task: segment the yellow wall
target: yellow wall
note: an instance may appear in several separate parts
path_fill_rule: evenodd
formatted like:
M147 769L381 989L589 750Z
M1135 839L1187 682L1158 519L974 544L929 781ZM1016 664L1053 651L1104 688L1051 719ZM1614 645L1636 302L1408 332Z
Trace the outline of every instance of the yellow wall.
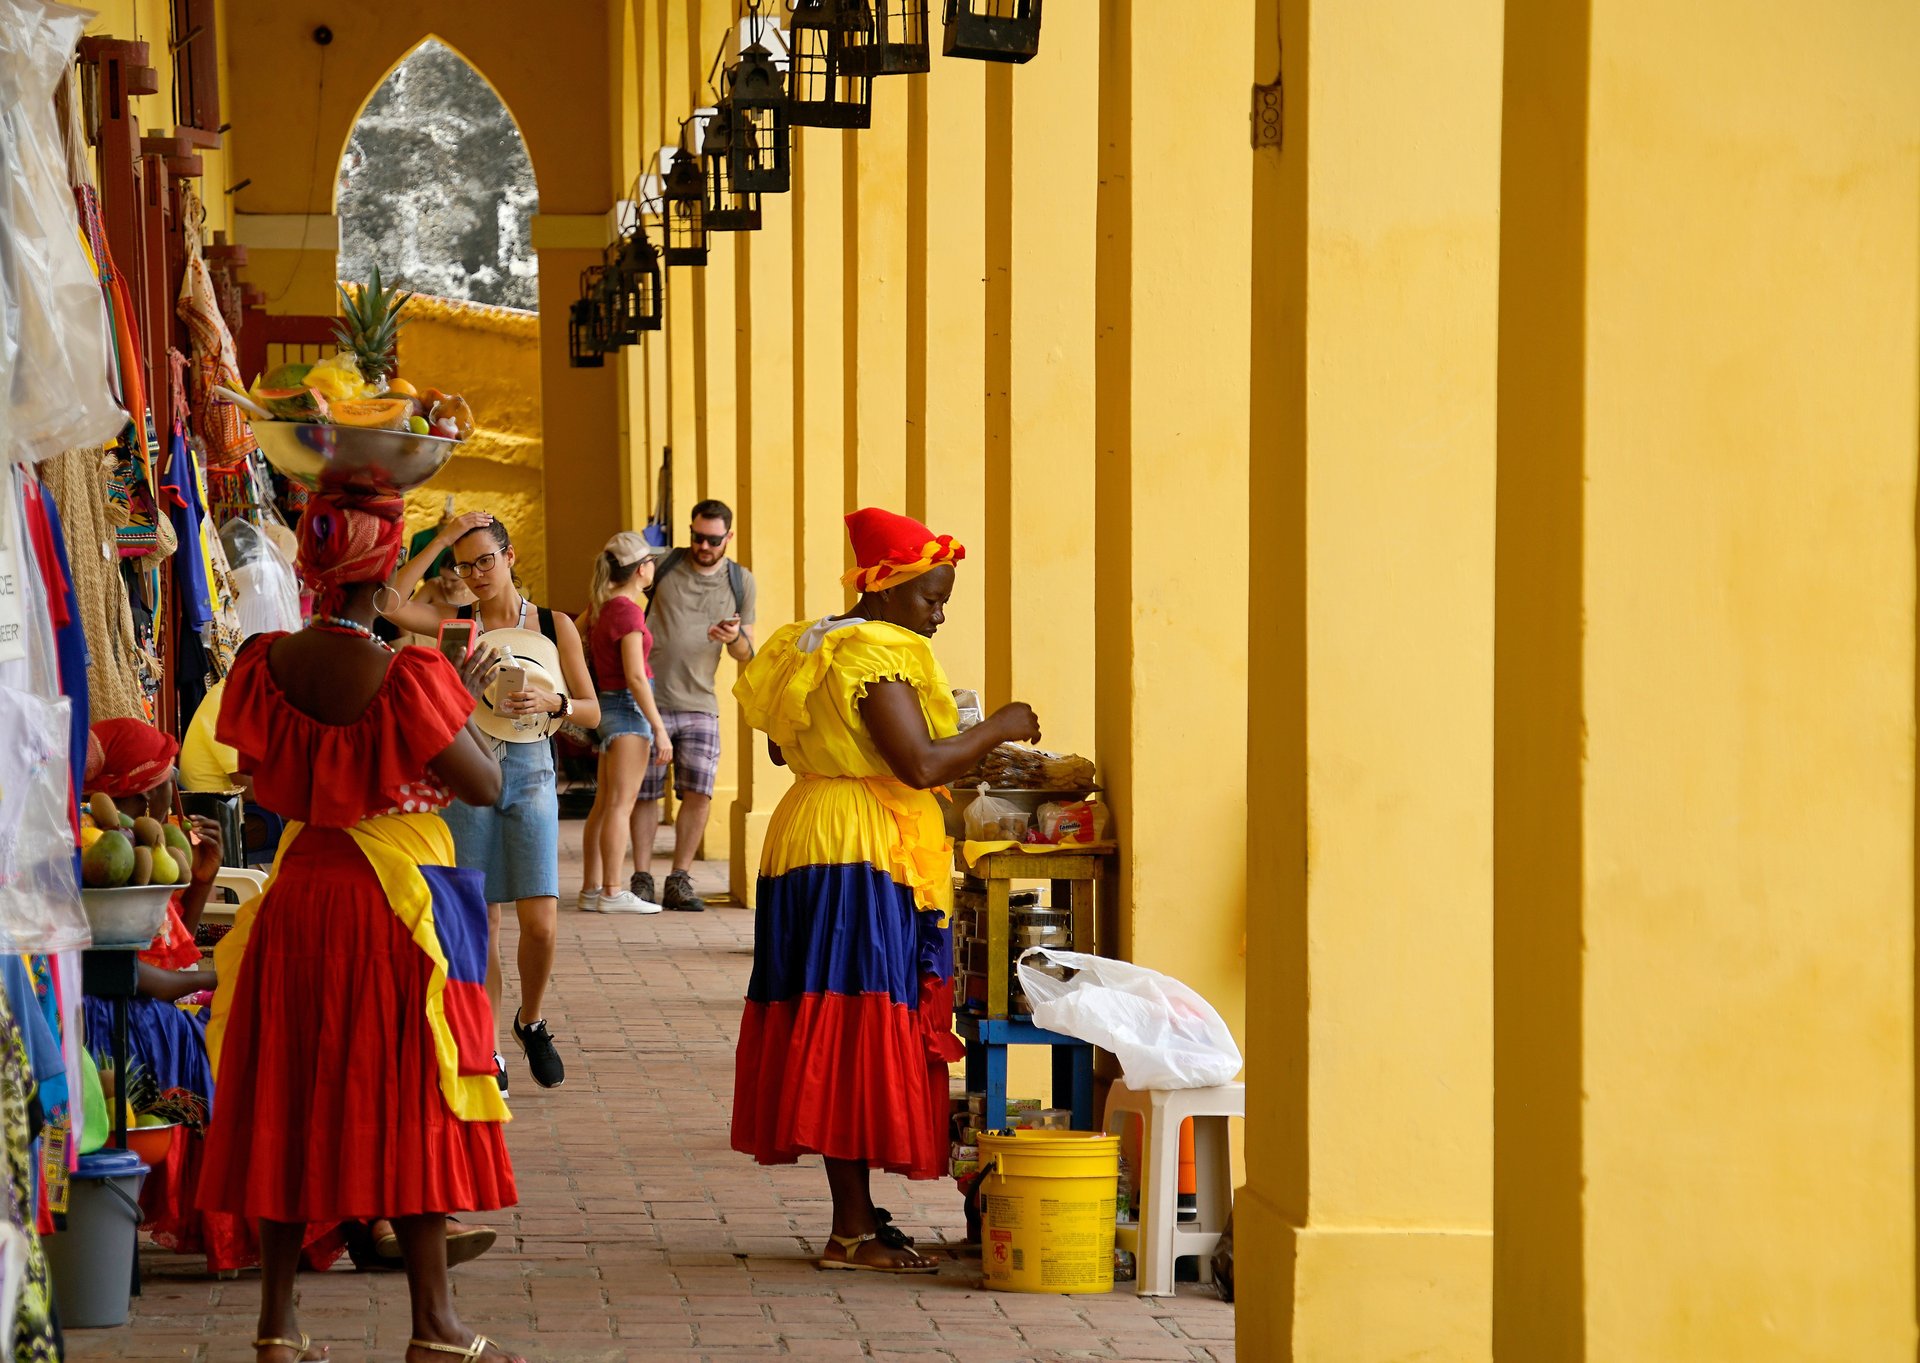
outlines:
M1786 7L1593 1L1590 28L1516 22L1508 52L1502 352L1500 662L1497 681L1499 982L1497 1345L1501 1358L1908 1360L1915 1356L1913 1173L1914 541L1920 197L1920 10L1897 4L1838 7L1804 28Z
M538 317L521 311L416 295L407 307L399 345L400 375L421 388L431 386L465 395L476 416L476 431L432 484L408 495L409 532L437 525L447 496L454 496L456 513L483 508L504 519L515 541L518 574L526 590L539 601L549 598L539 373L540 337Z

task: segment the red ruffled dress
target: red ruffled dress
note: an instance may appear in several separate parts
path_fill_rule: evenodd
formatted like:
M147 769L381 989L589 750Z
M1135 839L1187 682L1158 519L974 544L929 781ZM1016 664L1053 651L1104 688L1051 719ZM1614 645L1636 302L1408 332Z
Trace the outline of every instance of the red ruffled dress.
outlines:
M431 964L397 916L376 873L346 829L381 814L433 812L451 802L426 765L451 744L474 707L454 668L435 650L413 647L398 651L379 690L360 718L345 726L322 723L294 707L277 687L266 661L275 635L263 635L243 647L229 676L216 737L237 750L261 805L306 825L282 851L276 876L253 923L227 1017L200 1197L202 1208L289 1223L493 1210L514 1204L517 1196L501 1123L457 1119L442 1094L428 1015Z

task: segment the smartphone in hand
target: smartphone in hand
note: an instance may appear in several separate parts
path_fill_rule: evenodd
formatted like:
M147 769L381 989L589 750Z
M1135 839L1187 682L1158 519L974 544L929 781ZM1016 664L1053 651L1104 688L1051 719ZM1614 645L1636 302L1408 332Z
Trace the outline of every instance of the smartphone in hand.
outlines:
M457 667L464 664L473 651L477 637L477 622L471 619L450 619L441 622L437 637L438 650Z

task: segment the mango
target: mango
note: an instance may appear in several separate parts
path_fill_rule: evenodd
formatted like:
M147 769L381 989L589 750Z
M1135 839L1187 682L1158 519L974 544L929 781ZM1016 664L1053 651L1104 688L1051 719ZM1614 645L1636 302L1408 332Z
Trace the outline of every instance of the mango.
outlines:
M82 864L82 877L84 885L95 888L112 888L126 885L134 872L135 858L133 845L123 832L104 832L84 854Z
M163 826L165 841L170 852L186 852L191 861L192 845L186 833L176 824L169 822Z
M80 833L80 843L82 850L90 847L103 835L103 831L97 826L89 823L82 826Z

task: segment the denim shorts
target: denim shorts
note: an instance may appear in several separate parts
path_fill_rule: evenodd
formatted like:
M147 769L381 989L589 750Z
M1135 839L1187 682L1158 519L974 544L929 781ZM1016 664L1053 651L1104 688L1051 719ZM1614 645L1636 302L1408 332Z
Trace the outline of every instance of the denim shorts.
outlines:
M637 736L650 741L653 736L651 726L629 690L598 692L602 717L596 731L598 751L605 752L612 746L613 740L626 736Z
M502 792L496 805L478 808L457 800L442 812L455 840L457 865L484 873L487 902L497 905L539 897L557 897L559 890L558 841L559 812L551 745L547 743L496 743L491 745L502 766Z

